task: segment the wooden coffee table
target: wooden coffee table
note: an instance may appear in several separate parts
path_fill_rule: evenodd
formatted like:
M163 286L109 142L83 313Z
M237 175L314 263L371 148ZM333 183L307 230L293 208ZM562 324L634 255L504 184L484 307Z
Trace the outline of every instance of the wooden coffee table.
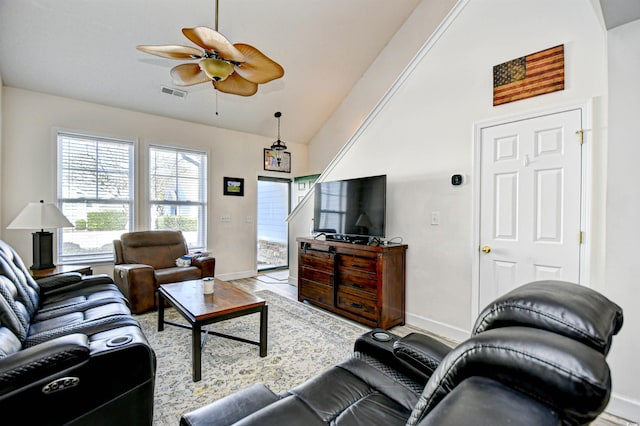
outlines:
M254 313L260 313L260 337L258 342L211 331L204 331L209 334L259 346L259 356L264 357L267 353L267 329L268 309L265 300L248 293L222 280L214 279L214 294L203 294L203 280L193 280L161 285L158 292L158 331L164 330L164 323L192 330L192 373L194 382L201 380L201 351L204 344L202 340L202 326ZM190 326L164 320L164 300L166 300L189 322Z

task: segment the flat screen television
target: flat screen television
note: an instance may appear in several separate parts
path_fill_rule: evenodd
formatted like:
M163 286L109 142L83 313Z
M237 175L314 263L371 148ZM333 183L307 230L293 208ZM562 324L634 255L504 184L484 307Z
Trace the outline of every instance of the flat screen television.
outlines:
M314 187L314 233L324 233L329 238L344 239L340 237L374 237L385 238L386 192L386 175L381 175L335 181L317 182Z

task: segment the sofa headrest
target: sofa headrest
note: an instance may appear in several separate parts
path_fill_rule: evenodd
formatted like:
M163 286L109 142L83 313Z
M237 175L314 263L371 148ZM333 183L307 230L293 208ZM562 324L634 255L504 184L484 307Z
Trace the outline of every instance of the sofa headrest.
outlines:
M513 326L521 326L545 329L574 339L600 351L606 355L610 349L612 338L622 327L623 315L622 308L594 290L576 284L560 281L537 281L519 287L499 298L485 308L478 317L472 332L472 336L490 329Z
M124 247L131 247L133 248L138 247L161 246L180 244L184 244L184 238L181 231L170 231L162 230L160 231L147 231L131 232L122 234L121 240Z
M163 269L177 266L175 262L177 258L181 257L187 253L187 245L185 240L181 231L168 231L143 231L126 233L121 236L121 246L120 248L115 240L114 247L118 256L121 247L121 259L116 257L116 263L151 265L154 269Z
M446 395L467 378L480 376L490 378L540 401L557 411L570 424L585 424L596 418L604 409L609 401L611 389L610 371L603 354L573 339L548 331L526 327L509 327L487 331L472 337L453 349L442 361L429 380L407 424L416 424L434 408Z
M27 311L22 304L15 300L16 292L15 284L4 275L0 275L0 324L7 328L23 342L26 338L30 323Z

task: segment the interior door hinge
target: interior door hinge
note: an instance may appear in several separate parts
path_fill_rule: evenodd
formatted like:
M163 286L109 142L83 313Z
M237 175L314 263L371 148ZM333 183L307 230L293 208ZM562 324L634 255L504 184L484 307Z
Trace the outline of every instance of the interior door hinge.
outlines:
M579 244L583 244L583 231L580 231L579 234Z
M583 145L584 141L584 130L582 129L580 129L576 131L576 135L577 133L579 136L579 141L580 145Z

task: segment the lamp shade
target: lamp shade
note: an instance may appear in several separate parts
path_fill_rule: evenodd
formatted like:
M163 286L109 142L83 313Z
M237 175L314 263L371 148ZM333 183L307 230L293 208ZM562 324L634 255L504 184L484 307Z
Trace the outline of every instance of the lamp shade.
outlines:
M42 200L39 202L30 202L7 227L7 229L42 229L40 230L55 228L73 227L73 225L63 214L54 203L46 203Z
M373 227L373 225L369 217L366 212L363 212L358 218L355 224L355 226L367 228L369 228Z

